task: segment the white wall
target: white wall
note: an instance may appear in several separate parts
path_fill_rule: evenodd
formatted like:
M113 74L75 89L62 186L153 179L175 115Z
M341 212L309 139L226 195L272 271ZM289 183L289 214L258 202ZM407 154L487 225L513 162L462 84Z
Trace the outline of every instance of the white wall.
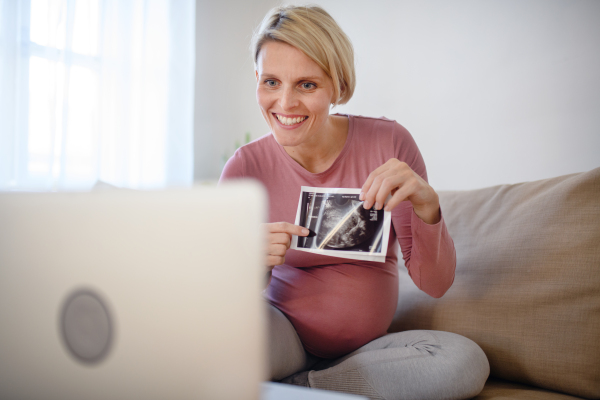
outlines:
M278 2L263 0L228 0L224 1L206 0L197 0L196 9L196 72L195 83L196 91L194 121L195 140L194 149L195 162L194 175L196 180L218 179L223 165L223 155L232 156L236 141L244 142L245 133L249 131L254 139L268 132L268 128L262 117L255 100L255 78L253 61L250 55L249 46L253 31L270 8Z
M330 12L350 37L355 47L358 83L354 98L337 111L396 119L413 134L425 158L431 183L437 189L466 189L538 179L592 169L600 165L600 2L575 0L403 1L322 0L317 2ZM251 31L270 7L280 3L276 1L249 2L238 0L218 5L202 0L197 5L197 36L196 159L195 175L197 179L216 178L220 173L222 153L233 150L233 143L249 129L255 138L268 131L254 100L253 65L247 49ZM217 24L225 34L207 36Z

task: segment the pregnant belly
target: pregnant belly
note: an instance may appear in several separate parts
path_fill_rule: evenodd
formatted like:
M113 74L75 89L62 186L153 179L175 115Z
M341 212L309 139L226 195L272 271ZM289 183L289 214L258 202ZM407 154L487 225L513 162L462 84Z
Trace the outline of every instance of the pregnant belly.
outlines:
M398 277L396 267L381 263L376 267L367 265L342 264L322 267L296 268L284 265L276 267L273 271L272 279L267 291L268 300L283 312L294 326L306 350L319 357L332 358L344 355L385 334L392 320L397 304Z

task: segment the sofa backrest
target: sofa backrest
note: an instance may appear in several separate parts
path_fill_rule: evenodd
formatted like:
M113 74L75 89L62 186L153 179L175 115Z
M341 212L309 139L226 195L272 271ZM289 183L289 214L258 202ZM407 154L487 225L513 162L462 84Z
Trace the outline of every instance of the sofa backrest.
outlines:
M441 299L433 299L416 289L400 260L400 290L398 307L390 331L425 329L450 331L466 336L479 344L488 356L492 376L533 385L588 398L600 398L600 168L591 171L544 180L511 185L504 185L469 191L439 192L442 212L457 251L457 265L455 283Z

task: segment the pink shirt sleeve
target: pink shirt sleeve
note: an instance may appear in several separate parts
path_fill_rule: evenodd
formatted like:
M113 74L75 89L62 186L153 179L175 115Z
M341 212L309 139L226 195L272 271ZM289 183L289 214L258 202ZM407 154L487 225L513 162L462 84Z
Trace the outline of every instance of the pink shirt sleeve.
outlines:
M409 201L405 201L393 210L392 215L393 226L400 245L405 265L411 278L418 288L433 297L438 298L444 295L453 283L456 265L456 254L453 241L448 232L442 213L441 220L436 224L430 225L421 220L415 213ZM395 143L396 153L400 159L405 161L411 168L425 180L428 181L425 163L412 136L400 124L395 124L396 129L400 130L400 135L394 135L395 138L403 138Z
M219 180L219 183L229 179L235 179L244 178L244 163L243 158L240 151L236 150L234 154L227 162L224 167Z

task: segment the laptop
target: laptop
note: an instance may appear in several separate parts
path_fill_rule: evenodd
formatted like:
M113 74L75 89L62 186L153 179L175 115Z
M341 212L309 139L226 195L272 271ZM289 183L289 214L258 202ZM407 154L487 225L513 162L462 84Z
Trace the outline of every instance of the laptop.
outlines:
M233 183L220 186L150 192L116 190L86 193L0 194L0 399L259 399L262 381L267 378L264 326L265 318L261 291L264 287L263 247L260 225L266 218L266 195L257 183Z

